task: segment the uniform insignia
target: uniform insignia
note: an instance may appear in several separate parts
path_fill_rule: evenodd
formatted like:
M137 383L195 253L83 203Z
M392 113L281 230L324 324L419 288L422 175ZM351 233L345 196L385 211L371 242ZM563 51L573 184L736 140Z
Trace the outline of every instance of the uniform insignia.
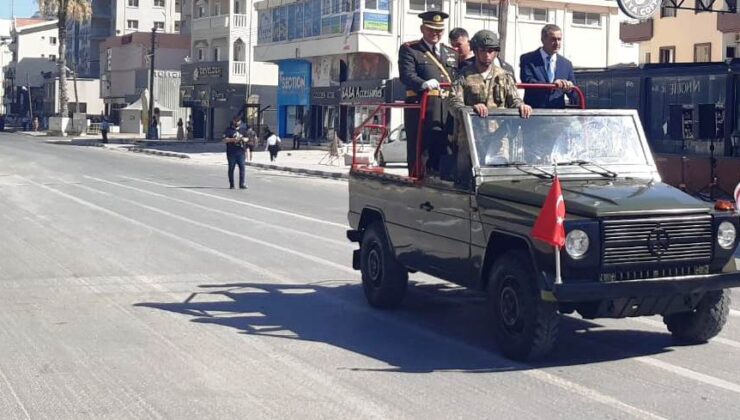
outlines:
M436 22L441 22L442 20L441 16L440 15L436 15L433 17L433 21Z

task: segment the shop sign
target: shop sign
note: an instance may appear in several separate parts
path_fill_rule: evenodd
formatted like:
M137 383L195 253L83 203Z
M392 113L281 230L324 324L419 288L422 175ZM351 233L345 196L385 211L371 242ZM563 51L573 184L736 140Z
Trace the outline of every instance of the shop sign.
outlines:
M188 64L181 65L181 76L184 84L210 84L216 82L225 82L228 74L228 67L229 62L212 62L208 63Z
M350 103L381 103L386 101L385 82L384 80L379 80L360 83L343 84L341 88L341 102Z
M279 63L278 90L277 95L278 105L309 105L310 101L311 83L311 63L306 61L298 60L286 60Z
M341 92L338 87L324 87L322 88L313 88L311 92L311 105L336 105L340 102Z
M372 30L390 32L390 14L364 12L363 15L363 29L368 30Z
M628 16L635 19L647 19L653 16L658 10L662 4L662 0L617 0L619 8Z

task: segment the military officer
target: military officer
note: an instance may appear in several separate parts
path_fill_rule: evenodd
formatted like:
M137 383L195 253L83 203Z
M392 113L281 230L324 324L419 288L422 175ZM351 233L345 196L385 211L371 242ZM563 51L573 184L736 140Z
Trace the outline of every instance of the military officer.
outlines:
M423 148L428 158L426 166L428 171L437 172L439 168L439 159L445 149L447 133L445 127L446 112L441 96L440 83L451 83L454 79L458 60L457 51L441 43L441 38L444 31L444 21L449 15L440 11L428 11L418 15L422 20L421 30L423 39L403 44L399 51L399 67L400 79L407 89L405 103L410 104L419 104L423 93L426 91L428 95L427 109L422 134ZM407 138L407 156L409 175L415 175L416 159L417 137L419 126L420 109L405 109L404 114L404 121Z

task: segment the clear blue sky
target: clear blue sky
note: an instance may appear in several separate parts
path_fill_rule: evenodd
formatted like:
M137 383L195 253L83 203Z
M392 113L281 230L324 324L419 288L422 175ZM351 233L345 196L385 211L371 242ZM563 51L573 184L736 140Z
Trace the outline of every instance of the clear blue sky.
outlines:
M0 0L0 18L7 19L11 18L11 4L14 4L14 13L15 17L30 17L38 10L38 6L35 0Z

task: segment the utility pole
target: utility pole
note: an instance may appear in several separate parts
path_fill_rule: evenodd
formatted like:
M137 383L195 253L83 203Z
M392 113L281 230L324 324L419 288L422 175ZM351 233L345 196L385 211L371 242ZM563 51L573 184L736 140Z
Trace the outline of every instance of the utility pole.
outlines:
M501 61L506 61L506 43L508 24L508 12L509 0L499 0L498 27L498 32L500 43L500 48L499 57Z
M149 127L147 128L147 132L146 139L152 139L153 130L153 126L152 121L153 121L154 95L154 75L155 45L156 27L153 27L151 33L150 59L149 92L150 90L148 115Z

